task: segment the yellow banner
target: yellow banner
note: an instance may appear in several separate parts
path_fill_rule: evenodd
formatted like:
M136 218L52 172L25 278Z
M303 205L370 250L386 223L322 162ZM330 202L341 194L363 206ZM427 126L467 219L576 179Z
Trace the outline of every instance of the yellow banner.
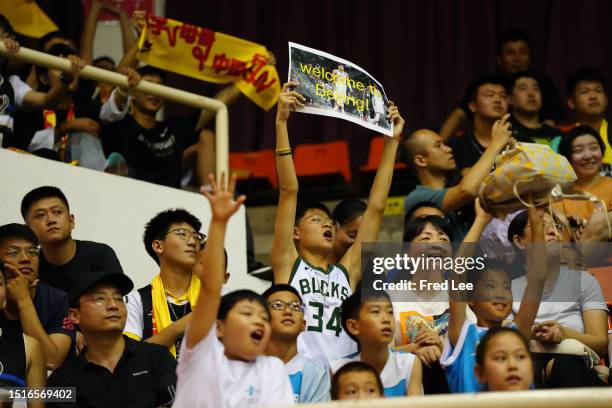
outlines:
M276 104L280 90L279 78L275 67L267 64L268 52L264 46L235 37L162 17L148 15L147 24L140 38L138 59L149 65L206 81L217 83L233 83L242 93L263 109L268 110Z
M39 38L50 32L58 30L58 28L54 23L39 7L35 2L23 0L0 0L0 13L6 17L13 27L16 32L23 35L35 38Z

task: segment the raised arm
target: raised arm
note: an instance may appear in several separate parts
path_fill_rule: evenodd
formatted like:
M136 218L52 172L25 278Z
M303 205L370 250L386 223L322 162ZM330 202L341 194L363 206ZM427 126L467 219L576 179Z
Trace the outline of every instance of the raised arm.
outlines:
M443 140L444 141L448 140L457 130L466 119L466 115L464 111L459 107L455 107L451 113L444 121L442 125L439 133Z
M389 110L388 118L394 125L392 138L386 137L385 139L381 161L379 165L371 188L367 207L354 244L349 249L339 262L345 266L349 274L351 287L355 290L361 279L361 242L374 242L377 240L392 180L398 146L405 122L401 116L397 107L391 103Z
M242 195L234 200L234 194L236 182L236 175L230 177L229 186L225 187L225 177L222 173L218 186L211 174L210 178L210 184L212 192L202 191L210 203L212 215L206 247L201 253L194 270L202 283L197 302L192 312L192 320L187 333L187 347L192 348L208 335L216 320L221 298L221 294L225 273L224 243L226 230L229 219L245 201L246 197Z
M87 64L91 64L93 60L93 46L99 14L103 7L102 3L98 0L93 0L91 3L91 7L88 15L85 21L81 38L80 49L79 55L85 60Z
M529 224L531 232L531 244L530 256L527 267L527 285L518 311L514 321L519 331L529 339L533 323L537 315L543 292L545 283L548 264L548 257L546 254L547 249L545 245L543 220L545 209L531 206L527 209L529 217Z
M491 220L491 216L483 210L478 198L475 203L475 209L476 215L475 220L465 237L461 246L454 257L469 257L473 255L475 246L479 241L484 230ZM459 338L466 316L466 311L467 303L460 293L449 290L449 308L450 314L448 330L448 335L451 346L455 346ZM452 280L458 283L467 281L467 272L462 274L452 273Z
M297 201L298 183L290 147L287 124L290 113L303 105L305 97L290 88L298 85L295 81L283 85L278 101L276 121L276 165L279 182L279 199L274 228L274 236L270 254L275 283L288 283L292 266L298 254L293 239L293 234Z
M511 126L508 120L509 114L506 115L494 123L492 130L492 139L489 145L476 163L469 170L462 179L459 184L453 187L449 188L445 195L442 205L442 209L446 214L454 211L473 201L477 195L482 182L491 170L496 158L509 142L511 135Z

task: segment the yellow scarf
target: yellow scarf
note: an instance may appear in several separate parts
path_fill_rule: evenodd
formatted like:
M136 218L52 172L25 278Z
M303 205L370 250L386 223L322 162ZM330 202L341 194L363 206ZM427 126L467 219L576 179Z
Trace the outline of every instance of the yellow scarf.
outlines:
M169 326L172 322L168 305L166 294L160 274L158 274L151 283L152 289L152 304L153 310L152 319L153 335L155 335ZM174 295L170 294L174 299L174 303L188 300L192 309L195 305L200 291L200 280L196 275L192 274L189 288L186 294L182 297L178 298L174 298ZM172 345L169 350L175 358L177 351L175 345Z

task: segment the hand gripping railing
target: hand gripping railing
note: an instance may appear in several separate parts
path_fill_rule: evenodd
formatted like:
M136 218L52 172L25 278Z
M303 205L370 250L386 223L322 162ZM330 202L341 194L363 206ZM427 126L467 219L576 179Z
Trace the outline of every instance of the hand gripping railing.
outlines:
M223 172L227 175L228 169L228 156L229 152L228 143L228 110L225 104L217 100L166 86L142 80L135 89L154 95L162 99L187 105L197 108L215 111L216 163L216 172L217 176ZM60 70L66 72L72 72L71 65L68 59L59 57L22 47L15 53L9 52L0 40L0 54L37 65ZM82 77L96 81L127 88L127 76L88 65L77 74Z

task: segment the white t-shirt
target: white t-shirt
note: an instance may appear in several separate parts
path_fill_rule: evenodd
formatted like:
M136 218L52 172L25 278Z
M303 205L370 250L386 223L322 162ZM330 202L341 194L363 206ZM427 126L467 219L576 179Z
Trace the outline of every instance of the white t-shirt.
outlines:
M144 316L142 299L139 292L136 289L125 296L125 301L127 313L126 325L124 329L124 333L128 333L138 337L138 340L143 340L144 320ZM167 301L178 306L184 305L189 302L186 300L178 302L172 297L166 294Z
M608 311L601 288L596 278L588 272L570 270L561 266L559 274L552 288L543 294L535 321L536 323L548 320L554 320L561 325L575 330L585 334L585 330L582 313L589 310L603 310ZM513 313L517 314L527 283L526 275L513 280L511 284L513 299Z
M276 357L266 356L260 356L253 362L247 362L228 359L224 353L224 346L216 336L216 326L213 325L206 337L199 342L194 348L188 349L186 340L182 344L177 370L177 391L173 408L193 408L197 407L226 408L262 407L278 405L294 405L294 397L286 368L282 361Z

